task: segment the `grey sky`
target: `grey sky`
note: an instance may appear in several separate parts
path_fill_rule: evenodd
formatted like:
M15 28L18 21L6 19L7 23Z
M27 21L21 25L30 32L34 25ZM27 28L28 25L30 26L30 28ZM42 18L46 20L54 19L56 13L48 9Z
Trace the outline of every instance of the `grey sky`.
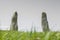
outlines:
M60 14L60 0L0 0L0 23L1 29L5 29L3 30L9 29L11 23L11 19L15 11L19 12L18 13L18 22L19 30L26 31L26 30L30 30L32 26L32 22L33 24L33 26L36 27L37 32L38 31L42 31L41 26L41 14L43 11L47 13L48 22L51 30L56 31L56 30L59 31L60 29L59 25L60 27L60 18L59 20Z

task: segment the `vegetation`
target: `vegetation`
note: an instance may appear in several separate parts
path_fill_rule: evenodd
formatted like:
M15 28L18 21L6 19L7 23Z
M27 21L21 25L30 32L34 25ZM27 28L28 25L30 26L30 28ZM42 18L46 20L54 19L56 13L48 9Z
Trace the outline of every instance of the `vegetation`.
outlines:
M48 33L42 32L35 32L37 31L33 32L23 32L19 31L21 32L17 31L12 31L2 30L4 31L0 30L0 40L60 40L60 32L46 32Z

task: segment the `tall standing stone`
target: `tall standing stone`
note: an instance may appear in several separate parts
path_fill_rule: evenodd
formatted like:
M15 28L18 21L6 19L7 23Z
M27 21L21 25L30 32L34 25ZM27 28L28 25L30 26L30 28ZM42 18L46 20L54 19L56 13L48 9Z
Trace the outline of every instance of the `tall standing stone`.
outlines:
M49 27L47 19L47 16L45 12L42 12L42 26L43 32L45 32L49 31Z
M15 12L12 18L12 20L10 30L16 30L17 32L18 29L17 18L18 15L17 12Z

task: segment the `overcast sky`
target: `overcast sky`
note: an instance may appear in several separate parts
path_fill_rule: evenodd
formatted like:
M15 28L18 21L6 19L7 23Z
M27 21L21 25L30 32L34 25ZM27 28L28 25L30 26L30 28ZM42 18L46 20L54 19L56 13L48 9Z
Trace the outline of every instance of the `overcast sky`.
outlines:
M33 25L36 29L38 31L42 31L41 24L41 16L42 12L46 12L47 13L47 17L50 29L53 31L60 31L60 0L0 0L0 28L4 30L6 30L10 29L11 19L15 11L17 11L18 15L18 24L19 30L26 31L30 31L30 30L32 26Z

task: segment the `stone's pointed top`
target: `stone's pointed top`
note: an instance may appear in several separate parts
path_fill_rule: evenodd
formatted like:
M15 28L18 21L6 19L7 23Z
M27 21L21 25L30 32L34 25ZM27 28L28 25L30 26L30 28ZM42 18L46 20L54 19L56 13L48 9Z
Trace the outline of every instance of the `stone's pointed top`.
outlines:
M42 17L46 17L46 15L47 17L46 12L42 12Z
M15 15L17 15L17 11L15 11Z
M14 16L17 16L18 14L16 10L14 13Z
M46 15L46 12L42 12L42 15Z

